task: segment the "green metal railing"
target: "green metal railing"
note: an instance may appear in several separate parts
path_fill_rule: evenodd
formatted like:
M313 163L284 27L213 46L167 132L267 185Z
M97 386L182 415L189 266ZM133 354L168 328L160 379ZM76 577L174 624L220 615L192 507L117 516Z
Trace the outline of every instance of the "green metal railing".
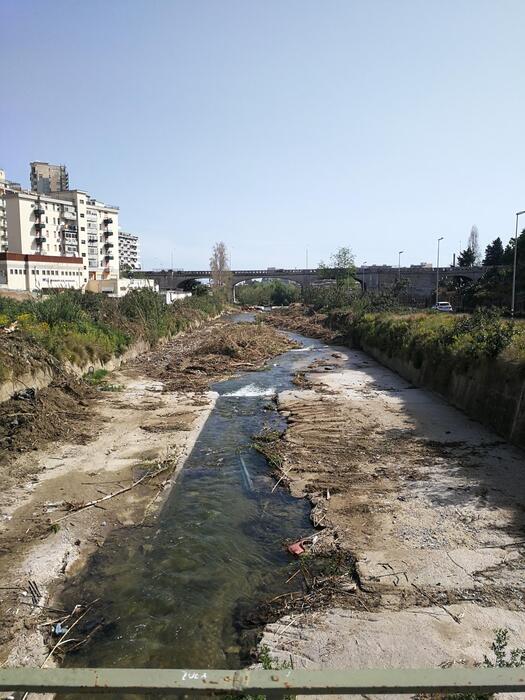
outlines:
M242 695L265 695L269 697L280 697L284 695L430 693L434 692L465 693L525 692L525 668L487 668L327 670L292 670L268 671L256 669L230 670L100 669L58 669L4 668L0 671L0 691L26 691L34 693L58 692L79 693L117 693L197 695L222 693Z

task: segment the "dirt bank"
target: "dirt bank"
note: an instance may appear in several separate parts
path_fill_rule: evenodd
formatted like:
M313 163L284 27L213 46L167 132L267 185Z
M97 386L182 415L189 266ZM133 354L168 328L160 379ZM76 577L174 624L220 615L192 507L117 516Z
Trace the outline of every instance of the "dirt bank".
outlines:
M101 391L71 382L80 393L60 407L60 398L48 394L54 387L15 400L21 420L10 428L11 452L5 452L0 471L2 486L0 497L0 578L0 635L1 661L8 665L40 665L46 660L51 623L65 614L53 608L53 590L82 566L91 552L102 543L112 529L132 526L154 512L174 480L215 402L215 395L208 390L211 381L239 370L257 369L266 359L290 346L289 340L272 329L244 329L218 320L211 325L180 336L113 373L105 382L110 391ZM19 455L16 445L27 447L25 440L32 439L31 449ZM3 416L9 422L10 401Z
M497 626L509 628L512 647L525 645L524 565L525 487L524 454L429 392L416 388L362 353L339 348L330 364L305 372L302 381L308 388L283 393L278 397L279 409L288 420L287 432L270 446L273 461L296 496L308 496L315 505L312 518L329 536L321 538L346 558L355 586L353 591L347 576L334 576L333 584L341 589L329 606L315 604L316 581L307 592L290 593L282 618L267 627L262 640L273 655L288 660L291 653L296 667L410 667L479 662L488 651Z

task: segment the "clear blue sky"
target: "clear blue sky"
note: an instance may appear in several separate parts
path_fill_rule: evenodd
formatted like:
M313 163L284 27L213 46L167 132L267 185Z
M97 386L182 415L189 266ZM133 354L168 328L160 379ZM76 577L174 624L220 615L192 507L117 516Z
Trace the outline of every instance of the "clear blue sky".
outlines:
M120 207L122 228L140 234L145 267L169 265L172 253L176 267L206 267L213 242L223 239L231 250L233 267L303 266L307 246L311 265L341 246L350 245L359 262L397 264L397 252L404 248L403 262L435 261L436 237L443 234L442 252L447 262L476 223L483 246L499 234L506 241L513 231L515 210L525 208L525 2L521 0L391 0L385 1L313 0L0 0L0 42L3 67L0 85L0 164L10 178L28 186L29 161L38 159L68 164L71 184Z

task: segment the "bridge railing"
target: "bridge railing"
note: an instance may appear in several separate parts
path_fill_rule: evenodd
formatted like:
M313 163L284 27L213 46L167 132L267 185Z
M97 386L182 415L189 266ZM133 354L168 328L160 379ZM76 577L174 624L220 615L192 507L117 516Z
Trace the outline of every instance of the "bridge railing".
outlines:
M169 695L205 695L210 694L284 696L294 695L369 694L471 693L525 692L525 668L461 668L418 669L315 670L295 670L291 669L268 671L256 669L231 670L173 669L94 669L76 668L66 669L0 668L0 690L13 692L98 694L111 693L123 693Z

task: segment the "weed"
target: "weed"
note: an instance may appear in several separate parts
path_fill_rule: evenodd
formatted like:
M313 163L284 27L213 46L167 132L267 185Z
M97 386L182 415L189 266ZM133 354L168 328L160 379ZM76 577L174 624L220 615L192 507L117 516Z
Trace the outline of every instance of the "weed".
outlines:
M485 655L484 656L483 666L487 668L521 667L525 665L525 648L520 648L508 649L509 639L509 629L500 628L495 630L495 638L492 643L491 648L494 658L492 659ZM487 700L492 697L490 694L477 694L473 693L463 694L451 694L446 696L447 700Z
M194 321L217 315L223 307L223 303L212 295L192 297L174 305L168 305L151 290L133 290L121 299L109 298L103 294L83 293L77 290L68 290L61 293L54 293L42 300L28 300L20 302L6 297L0 297L0 328L16 321L20 332L43 347L60 360L66 360L79 365L108 360L115 355L121 355L134 340L143 338L153 345L162 337L171 335L188 328Z
M262 645L259 651L258 660L264 670L277 670L294 669L291 655L289 661L280 661L276 658L270 656L270 651L268 646ZM226 700L234 700L234 698L245 700L266 700L266 695L254 695L231 696L225 696ZM295 696L291 695L282 695L283 700L295 700Z
M93 372L89 372L84 375L84 380L89 384L93 386L99 385L104 382L107 375L108 371L104 369L98 369Z
M51 523L49 527L50 532L57 533L60 531L60 527L61 527L59 523Z

